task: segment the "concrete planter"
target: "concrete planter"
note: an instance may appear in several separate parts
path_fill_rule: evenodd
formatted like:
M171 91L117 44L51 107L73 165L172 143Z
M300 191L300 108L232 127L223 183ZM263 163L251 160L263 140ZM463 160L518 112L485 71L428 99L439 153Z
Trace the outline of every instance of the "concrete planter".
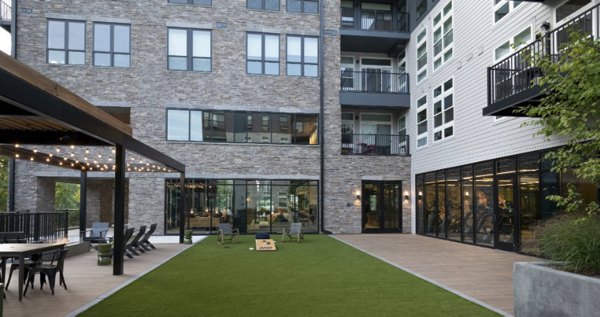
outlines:
M562 271L550 268L547 263L529 262L515 263L513 272L515 313L516 317L525 316L529 317L542 316L546 317L557 316L596 316L600 311L600 279Z

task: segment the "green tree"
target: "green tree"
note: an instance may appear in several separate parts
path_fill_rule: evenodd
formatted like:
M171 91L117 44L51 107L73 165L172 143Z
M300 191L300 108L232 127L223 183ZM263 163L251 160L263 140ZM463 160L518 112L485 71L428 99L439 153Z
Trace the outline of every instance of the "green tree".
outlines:
M55 188L55 207L57 210L72 209L79 209L80 192L78 184L69 183L57 182Z
M8 158L0 155L0 211L6 211L8 207L8 201L7 203L8 197Z
M600 41L574 33L570 33L570 41L560 48L560 54L537 56L531 61L539 67L543 75L539 81L546 96L542 99L539 105L531 105L521 110L529 116L538 118L527 122L526 125L534 125L542 127L537 134L549 138L564 140L567 144L546 155L546 159L553 161L553 171L563 173L569 171L579 178L590 182L600 188ZM585 211L587 215L600 214L600 208L597 202L585 202L576 190L574 184L568 184L568 193L563 196L551 196L550 199L556 202L558 206L569 212L580 212Z

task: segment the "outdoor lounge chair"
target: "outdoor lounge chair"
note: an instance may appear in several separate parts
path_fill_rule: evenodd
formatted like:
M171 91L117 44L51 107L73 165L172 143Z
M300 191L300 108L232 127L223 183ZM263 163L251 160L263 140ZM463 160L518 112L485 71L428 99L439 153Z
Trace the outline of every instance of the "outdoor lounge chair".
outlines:
M146 226L142 225L139 230L137 234L131 239L127 243L125 246L125 253L129 258L133 258L133 255L139 256L141 254L136 251L146 252L139 246L139 244L140 240L144 234L146 230Z
M285 242L285 238L286 236L290 238L290 240L295 239L296 239L297 242L304 241L304 237L302 231L302 223L291 223L289 229L286 230L285 228L283 229L282 238L282 242Z
M147 251L151 251L151 249L149 248L156 249L156 248L149 240L149 239L152 235L156 229L157 225L158 224L154 223L150 225L150 229L148 231L140 240L139 245L144 249Z
M135 228L127 228L124 233L124 238L123 240L125 244L125 246L123 250L125 255L126 255L131 258L133 258L133 256L129 254L127 254L127 250L126 247L130 239L131 241L133 234L135 230ZM112 249L111 247L111 251L114 252L114 245Z
M67 287L64 277L63 269L64 267L64 260L69 249L65 249L54 252L51 262L48 264L40 263L33 266L29 268L26 284L23 295L26 295L30 282L33 288L33 280L36 273L40 273L41 277L40 281L41 281L40 289L42 289L44 283L47 275L51 290L53 296L54 294L54 290L56 275L59 274L59 285L62 285L66 291Z
M219 225L219 229L217 235L217 243L222 244L227 240L232 243L234 237L238 235L239 235L239 229L236 228L234 229L231 224L227 223L222 223L220 224Z
M84 237L84 241L88 241L92 243L106 243L107 241L107 236L106 238L109 228L109 223L107 222L93 222L91 230L88 236Z

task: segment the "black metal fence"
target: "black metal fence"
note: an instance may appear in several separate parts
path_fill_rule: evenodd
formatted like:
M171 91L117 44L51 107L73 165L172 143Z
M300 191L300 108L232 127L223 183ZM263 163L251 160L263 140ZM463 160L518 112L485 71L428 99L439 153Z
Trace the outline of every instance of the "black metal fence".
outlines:
M539 85L539 78L544 75L536 65L537 63L536 58L549 56L554 60L559 60L561 51L569 40L569 34L574 31L592 37L600 35L600 5L597 5L583 13L577 17L567 22L514 53L496 64L488 68L488 80L489 104L495 103L515 95Z
M367 92L388 93L392 93L409 94L409 77L408 73L394 73L379 69L359 71L349 70L346 69L341 71L341 90L344 91Z
M69 212L4 212L0 214L0 237L7 236L16 236L23 237L28 242L53 242L68 238L68 222Z
M345 155L401 155L409 155L409 135L365 134L342 134L342 154Z
M342 28L349 28L372 31L403 32L409 32L409 17L408 13L404 12L395 13L391 11L387 11L367 9L362 9L356 10L352 8L342 7L341 14L341 24Z

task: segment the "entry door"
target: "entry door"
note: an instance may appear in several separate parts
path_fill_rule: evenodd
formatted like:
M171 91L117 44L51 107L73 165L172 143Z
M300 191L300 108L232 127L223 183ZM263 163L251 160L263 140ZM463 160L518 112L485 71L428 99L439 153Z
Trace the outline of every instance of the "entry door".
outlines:
M401 218L402 210L401 199L402 187L400 181L363 181L362 188L363 197L362 198L362 208L363 232L368 233L401 232Z
M516 206L516 185L516 178L514 174L510 174L506 175L497 175L496 186L497 186L495 204L494 239L496 248L509 251L514 251L515 246L516 220L515 214Z

